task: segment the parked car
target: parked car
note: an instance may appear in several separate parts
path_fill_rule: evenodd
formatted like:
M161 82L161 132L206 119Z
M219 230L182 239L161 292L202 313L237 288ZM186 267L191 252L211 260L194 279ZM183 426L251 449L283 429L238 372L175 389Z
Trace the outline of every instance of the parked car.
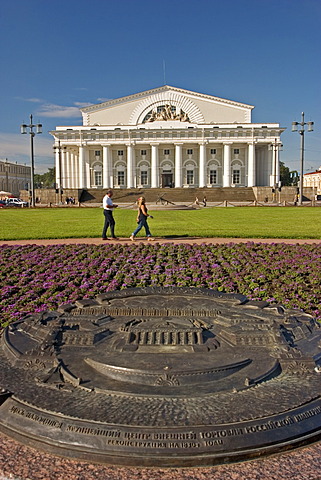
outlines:
M7 204L5 200L0 200L0 208L3 208L7 206Z
M26 207L28 206L28 202L26 202L18 198L8 198L6 201L8 207L14 206L17 207Z

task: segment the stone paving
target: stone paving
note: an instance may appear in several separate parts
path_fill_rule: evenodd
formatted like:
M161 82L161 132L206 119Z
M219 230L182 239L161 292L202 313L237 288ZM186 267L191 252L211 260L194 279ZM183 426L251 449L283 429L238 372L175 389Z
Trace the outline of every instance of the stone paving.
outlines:
M65 459L38 451L15 442L4 435L0 435L0 480L127 480L255 480L321 480L321 443L290 452L247 462L204 468L167 469L155 468L143 468L107 466Z
M321 239L285 239L253 238L212 238L190 237L154 237L154 243L166 243L189 244L193 243L200 244L206 243L211 244L245 243L251 242L258 243L265 243L269 244L274 243L297 244L321 244ZM10 240L4 241L0 240L0 245L26 245L30 244L39 245L76 244L104 245L122 243L133 243L129 238L109 239L105 242L100 238L68 238L64 239L45 239L23 240ZM143 237L136 237L135 243L148 241Z

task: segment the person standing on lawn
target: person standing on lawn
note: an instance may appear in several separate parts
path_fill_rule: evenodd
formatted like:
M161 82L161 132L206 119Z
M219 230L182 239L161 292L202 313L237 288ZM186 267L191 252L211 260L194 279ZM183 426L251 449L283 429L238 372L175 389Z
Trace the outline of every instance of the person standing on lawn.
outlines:
M113 203L112 198L113 194L112 190L108 190L106 194L103 199L103 205L105 221L104 220L104 225L102 233L102 240L108 240L107 235L107 230L109 226L110 228L111 236L113 239L117 239L114 232L115 225L115 221L113 217L113 209L118 207L118 205L114 204Z
M144 227L146 232L147 240L150 241L154 240L152 237L147 221L147 218L153 218L152 216L148 214L148 210L146 204L145 197L141 196L138 200L138 208L137 221L138 225L137 227L131 235L130 238L131 241L134 241L135 237L140 230Z

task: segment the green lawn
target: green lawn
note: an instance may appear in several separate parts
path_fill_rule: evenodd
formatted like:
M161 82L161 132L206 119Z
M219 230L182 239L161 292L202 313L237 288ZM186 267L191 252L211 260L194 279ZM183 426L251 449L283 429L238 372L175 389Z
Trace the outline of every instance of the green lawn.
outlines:
M150 211L154 218L149 220L149 224L152 234L157 237L178 236L260 238L276 238L321 239L321 209L316 207L216 207L186 211L182 210ZM100 237L104 220L102 208L82 208L0 209L0 240L94 237ZM114 213L116 224L116 235L120 237L128 237L135 228L136 210L118 208ZM140 235L145 235L144 229Z

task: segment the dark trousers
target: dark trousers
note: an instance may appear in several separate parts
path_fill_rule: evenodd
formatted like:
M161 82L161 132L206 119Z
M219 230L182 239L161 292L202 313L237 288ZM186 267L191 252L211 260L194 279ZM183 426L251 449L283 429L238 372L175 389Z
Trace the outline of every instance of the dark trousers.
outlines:
M112 211L104 209L104 214L105 220L103 229L102 234L102 238L107 238L107 231L108 227L110 227L111 237L115 237L114 228L115 224L115 220L114 220Z

